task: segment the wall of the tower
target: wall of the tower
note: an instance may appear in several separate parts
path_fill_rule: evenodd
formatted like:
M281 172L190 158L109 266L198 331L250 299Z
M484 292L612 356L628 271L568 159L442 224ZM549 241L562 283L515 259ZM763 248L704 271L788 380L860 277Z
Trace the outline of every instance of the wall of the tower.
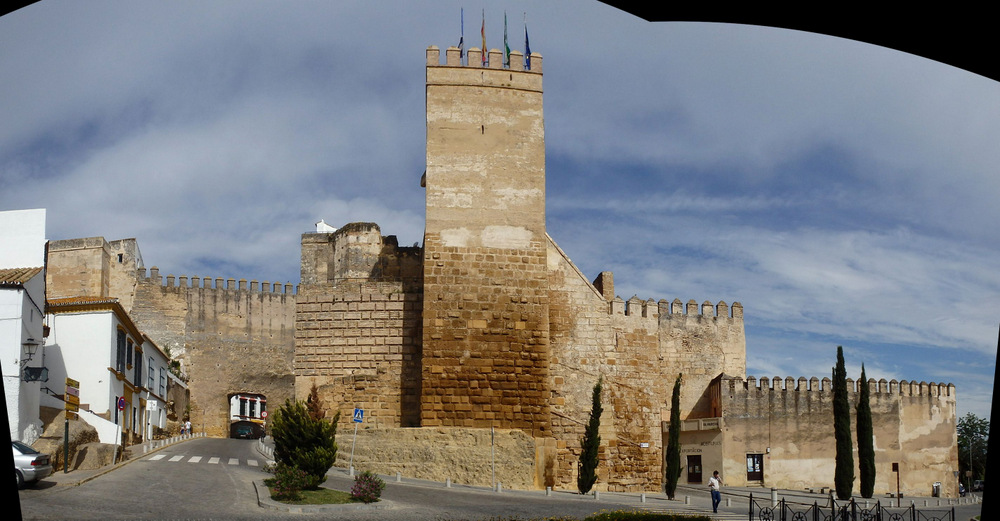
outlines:
M425 426L447 426L521 428L540 437L549 433L549 347L547 253L545 226L545 163L541 60L533 56L531 71L517 70L523 59L512 54L510 70L501 68L501 53L491 53L490 67L479 67L479 50L469 50L469 66L461 64L458 49L448 49L446 63L441 65L437 47L427 50L426 84L427 130L425 187L426 191L426 227L424 245L423 364L421 422Z
M350 425L353 408L365 409L365 424L380 427L412 427L420 425L421 357L421 256L419 247L398 248L395 236L383 237L378 226L372 223L350 223L331 233L302 234L302 279L295 309L295 395L304 401L314 384L330 418L340 411L342 426Z

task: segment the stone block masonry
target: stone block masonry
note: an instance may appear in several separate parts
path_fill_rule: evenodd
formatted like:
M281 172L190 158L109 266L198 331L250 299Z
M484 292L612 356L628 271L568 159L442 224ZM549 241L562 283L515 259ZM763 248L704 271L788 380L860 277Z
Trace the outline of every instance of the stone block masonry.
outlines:
M241 281L217 279L213 288L211 278L167 276L165 284L155 266L148 277L138 273L132 317L142 330L181 359L183 368L189 379L191 405L190 416L195 429L212 436L228 437L230 420L229 396L238 393L262 394L273 408L294 396L294 379L292 371L292 357L294 349L294 321L296 296L289 285Z
M420 425L419 402L421 381L420 333L421 295L402 282L387 282L344 280L332 286L304 286L298 296L296 319L296 348L294 362L297 399L305 400L313 384L317 385L321 400L332 414L339 409L342 425L350 426L352 408L365 408L366 425L411 427Z

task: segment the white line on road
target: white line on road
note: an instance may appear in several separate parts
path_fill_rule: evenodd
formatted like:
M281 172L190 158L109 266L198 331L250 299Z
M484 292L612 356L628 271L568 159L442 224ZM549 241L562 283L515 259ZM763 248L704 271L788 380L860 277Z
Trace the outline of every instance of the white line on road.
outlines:
M218 464L220 460L220 458L218 457L211 457L208 461L209 464Z
M178 456L174 456L169 459L168 461L172 462L176 462L182 460L183 458L183 456L179 455Z
M253 467L257 467L258 465L258 464L257 460L248 460L248 465Z
M230 458L228 462L229 465L237 465L239 464L239 460L236 458Z
M165 455L163 454L157 454L159 455L155 455L150 458L148 458L152 461L156 461L161 459L165 457Z
M194 456L189 459L189 463L198 463L203 458L200 456Z

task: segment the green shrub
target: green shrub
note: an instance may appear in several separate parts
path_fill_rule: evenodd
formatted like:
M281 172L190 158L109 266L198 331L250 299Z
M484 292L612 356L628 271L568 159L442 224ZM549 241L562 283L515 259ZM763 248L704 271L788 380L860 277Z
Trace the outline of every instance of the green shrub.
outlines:
M355 477L355 481L350 493L353 499L366 503L370 503L378 501L382 492L385 487L385 482L375 474L368 471L364 471Z
M274 470L275 476L264 481L271 491L271 498L277 500L292 501L301 499L301 492L312 481L306 472L297 468L279 463Z
M339 412L334 418L332 422L321 419L313 419L303 402L287 400L276 413L272 425L272 434L275 444L274 457L277 462L289 466L293 466L306 472L310 478L305 488L315 490L326 480L326 473L333 465L336 459L337 447L335 440L337 422L339 418Z

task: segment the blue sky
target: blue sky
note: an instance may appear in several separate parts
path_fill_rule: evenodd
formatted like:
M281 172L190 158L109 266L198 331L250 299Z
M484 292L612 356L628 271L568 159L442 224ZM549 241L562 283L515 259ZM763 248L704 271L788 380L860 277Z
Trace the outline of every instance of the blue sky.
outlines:
M0 210L46 207L49 239L137 237L147 267L157 265L162 273L298 282L299 236L320 219L337 226L354 221L372 221L407 245L422 241L424 194L418 183L424 168L424 54L426 47L457 45L464 6L466 46L480 46L479 29L485 9L487 47L501 48L505 9L513 48L521 49L526 18L533 50L544 56L548 231L588 277L611 269L620 297L742 302L746 316L748 375L827 377L843 344L851 376L857 379L862 361L870 377L956 383L960 410L988 417L996 355L1000 291L1000 191L1000 83L920 57L839 38L772 28L710 23L649 23L598 2L330 2L77 2L45 0L0 18Z

